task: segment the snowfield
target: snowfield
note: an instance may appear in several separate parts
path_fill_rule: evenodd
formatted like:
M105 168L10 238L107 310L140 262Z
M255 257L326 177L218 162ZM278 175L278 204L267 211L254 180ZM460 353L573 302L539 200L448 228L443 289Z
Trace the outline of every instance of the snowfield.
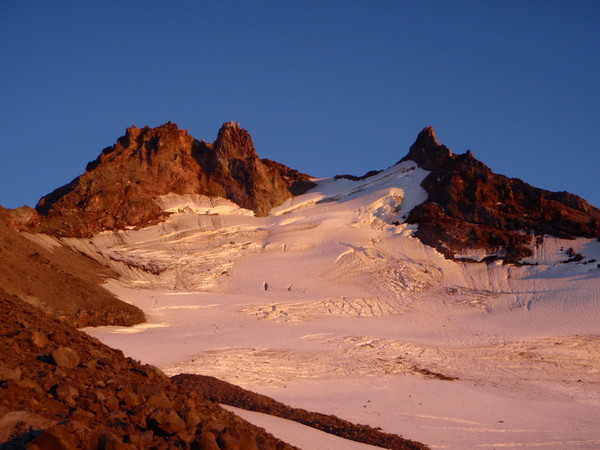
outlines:
M143 308L149 322L129 328L107 327L85 329L89 334L139 360L159 366L169 375L185 372L212 375L298 407L329 414L405 436L437 448L600 448L600 241L591 239L563 240L546 236L524 266L505 266L500 263L461 263L450 261L411 236L415 229L404 222L409 211L428 196L419 185L427 173L408 160L363 181L324 179L308 194L293 198L261 219L227 201L196 196L168 196L158 200L163 208L174 213L166 222L145 229L103 233L91 239L67 239L68 244L111 266L123 276L106 286L122 299ZM259 416L253 420L277 436L288 426ZM304 443L304 448L330 448L323 442ZM582 254L580 261L565 263L573 253ZM476 251L468 257L478 260L485 255Z

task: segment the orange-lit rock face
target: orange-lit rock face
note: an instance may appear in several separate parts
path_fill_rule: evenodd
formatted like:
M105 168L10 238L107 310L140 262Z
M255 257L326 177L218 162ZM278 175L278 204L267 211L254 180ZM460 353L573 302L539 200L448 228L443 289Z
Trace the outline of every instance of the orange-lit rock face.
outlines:
M431 172L422 184L428 193L427 201L413 209L408 216L408 222L418 224L417 237L426 244L434 247L449 258L470 249L481 248L497 254L507 262L515 262L531 254L532 235L548 234L564 238L600 236L600 211L588 204L581 198L565 192L551 192L533 187L518 179L495 174L484 164L474 158L470 151L462 155L456 155L446 147L439 144L432 129L428 127L421 132L404 160L413 160L421 167Z
M259 160L248 132L233 123L224 123L214 144L198 141L171 122L156 128L131 128L111 147L106 148L96 160L89 163L84 174L41 199L35 209L46 217L45 224L50 230L63 235L83 236L92 235L103 230L151 224L164 219L165 214L154 201L155 197L169 193L219 196L227 198L259 215L265 215L272 208L291 196L291 192L299 186L305 190L310 187L307 176L283 166Z

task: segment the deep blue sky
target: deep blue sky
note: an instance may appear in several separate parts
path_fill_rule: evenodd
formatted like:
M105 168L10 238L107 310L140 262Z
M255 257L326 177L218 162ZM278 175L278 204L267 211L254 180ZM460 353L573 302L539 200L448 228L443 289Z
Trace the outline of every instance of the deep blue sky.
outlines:
M495 172L522 179L536 187L574 192L600 208L600 154L597 141L600 130L600 2L596 1L292 1L177 1L40 1L0 0L0 204L6 207L34 205L40 197L75 178L104 147L112 145L128 126L156 126L171 120L198 139L213 141L223 121L239 121L250 133L260 156L272 159L321 178L341 173L362 174L368 170L386 168L404 156L421 128L432 124L440 141L459 154L469 149Z

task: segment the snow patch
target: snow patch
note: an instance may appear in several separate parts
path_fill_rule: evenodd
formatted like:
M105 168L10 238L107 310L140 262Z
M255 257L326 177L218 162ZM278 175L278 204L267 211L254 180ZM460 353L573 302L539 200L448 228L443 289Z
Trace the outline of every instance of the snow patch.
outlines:
M237 214L250 216L254 216L254 212L243 208L231 201L221 197L212 197L196 194L185 194L181 195L170 193L157 198L156 202L165 212L178 213L205 214Z
M257 412L245 410L227 405L221 405L226 409L241 417L245 420L257 426L261 427L281 440L299 448L307 449L314 448L316 442L319 448L331 450L355 450L380 449L382 448L360 443L339 437L296 422Z

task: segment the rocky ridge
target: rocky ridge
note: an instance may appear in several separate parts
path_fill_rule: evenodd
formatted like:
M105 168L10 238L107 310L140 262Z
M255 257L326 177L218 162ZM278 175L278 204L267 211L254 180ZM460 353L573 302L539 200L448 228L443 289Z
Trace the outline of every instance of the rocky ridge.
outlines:
M490 255L485 260L501 259L507 263L519 263L524 258L532 255L532 246L540 243L545 234L567 239L578 237L596 238L600 236L600 210L590 205L580 197L566 192L553 192L533 187L519 179L511 178L493 173L486 165L474 158L471 150L461 155L454 154L445 146L438 143L433 129L429 127L421 132L407 154L401 161L413 160L422 168L431 172L421 184L428 194L427 200L413 209L407 217L407 222L419 225L415 235L425 244L434 247L448 258L470 260L460 256L474 249L483 249Z
M260 216L292 196L304 193L315 185L308 176L277 162L258 158L250 135L237 124L230 122L222 126L214 143L198 141L172 123L153 128L131 128L111 147L106 148L96 160L89 163L84 174L41 199L36 207L37 213L26 209L12 212L18 227L65 236L91 236L101 231L146 226L164 220L168 214L159 207L155 199L166 194L196 194L226 198ZM419 225L415 235L425 244L434 247L448 258L467 261L475 261L469 252L485 250L485 261L500 259L508 263L518 263L532 254L532 248L547 235L565 238L600 236L600 211L577 196L564 192L553 192L535 188L520 180L493 173L486 165L474 158L471 150L459 156L439 143L432 128L428 127L421 132L402 161L411 160L430 173L421 185L428 193L427 200L413 209L406 218L407 222ZM379 173L372 171L360 177L345 175L335 177L359 181Z
M113 146L105 148L97 159L87 165L85 173L41 199L36 206L39 217L28 219L33 229L63 236L89 237L101 231L151 225L165 219L167 215L154 201L157 197L171 193L180 194L195 194L224 197L261 216L294 194L302 193L314 185L308 176L272 161L259 159L249 134L237 124L230 122L222 125L214 144L198 141L172 123L153 128L128 128L125 135L119 138Z
M221 403L271 415L298 422L311 427L351 440L388 449L426 450L428 447L418 442L406 439L397 435L383 432L378 428L374 428L367 425L354 424L334 416L317 413L297 408L293 408L263 395L248 391L230 383L213 377L200 375L181 374L170 378L175 383L202 392L205 398Z

